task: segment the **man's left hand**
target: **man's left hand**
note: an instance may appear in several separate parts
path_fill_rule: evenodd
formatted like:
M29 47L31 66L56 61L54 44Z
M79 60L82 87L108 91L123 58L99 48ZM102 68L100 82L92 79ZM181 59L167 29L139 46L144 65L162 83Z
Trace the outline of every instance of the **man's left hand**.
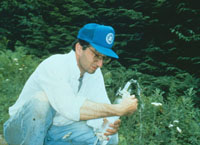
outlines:
M120 126L121 120L119 119L117 120L112 124L113 123L109 124L109 126L110 128L106 130L107 132L103 134L106 136L112 135L118 132L118 130ZM104 118L104 119L108 120L105 118Z

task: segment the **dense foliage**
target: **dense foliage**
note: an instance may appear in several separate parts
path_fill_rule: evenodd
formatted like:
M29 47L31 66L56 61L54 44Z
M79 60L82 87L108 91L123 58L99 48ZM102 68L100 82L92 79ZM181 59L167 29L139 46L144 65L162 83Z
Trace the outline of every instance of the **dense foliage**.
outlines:
M200 56L198 52L200 45L200 9L197 1L177 0L157 0L153 1L147 0L94 0L92 1L86 0L2 0L0 2L0 109L0 126L8 117L8 107L15 102L26 80L38 64L46 57L52 54L68 52L71 48L71 44L76 38L77 33L80 27L89 22L93 22L114 26L116 33L116 39L114 49L120 57L119 61L114 60L103 68L103 72L108 93L112 101L119 87L123 87L126 81L132 78L136 79L140 83L142 90L142 96L139 109L133 116L123 117L123 122L119 133L120 141L120 145L166 145L197 145L200 141L200 113L199 109L200 99L200 80L199 76L200 70ZM161 103L162 105L154 107L153 102ZM0 127L0 134L2 134L2 127ZM134 88L132 93L136 93Z
M12 52L9 50L0 51L0 100L0 121L1 127L4 121L8 119L8 107L12 105L16 100L18 96L22 89L25 82L29 76L33 71L38 64L39 60L40 59L33 57L35 56L27 55L26 54L23 48L17 48L17 52ZM0 134L2 134L2 127L0 129Z
M198 75L200 72L200 56L198 52L200 44L200 16L199 18L200 11L198 1L193 0L191 1L184 0L180 1L176 0L158 0L152 1L146 0L140 1L142 0L96 0L92 1L86 0L60 0L56 1L52 0L1 0L0 5L0 38L7 38L9 41L8 48L14 50L16 45L21 45L25 46L31 54L35 54L41 56L50 52L51 53L62 52L66 50L66 47L70 45L76 37L78 29L88 22L94 22L111 25L116 29L116 39L115 48L120 56L120 62L124 64L127 67L137 69L141 71L157 75L172 74L179 68L186 70L191 73ZM135 64L140 64L138 68L133 65Z

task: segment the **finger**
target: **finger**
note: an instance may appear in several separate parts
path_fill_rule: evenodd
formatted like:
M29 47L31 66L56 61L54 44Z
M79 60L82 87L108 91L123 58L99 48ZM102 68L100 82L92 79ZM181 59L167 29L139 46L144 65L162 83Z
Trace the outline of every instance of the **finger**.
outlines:
M113 134L107 132L103 134L106 136L109 136Z
M106 131L109 133L113 134L117 133L118 130L116 129L107 129Z
M120 125L121 124L121 120L119 119L115 121L114 124L115 125Z
M114 125L116 124L110 124L109 127L112 127L114 129L118 129L120 125L118 124Z
M106 136L109 136L114 134L110 133L107 132L103 134Z
M121 123L121 120L119 119L115 121L114 124L111 124L109 125L110 127L118 129Z
M116 129L107 129L105 133L103 134L107 136L109 135L112 135L116 133L117 133L118 130Z

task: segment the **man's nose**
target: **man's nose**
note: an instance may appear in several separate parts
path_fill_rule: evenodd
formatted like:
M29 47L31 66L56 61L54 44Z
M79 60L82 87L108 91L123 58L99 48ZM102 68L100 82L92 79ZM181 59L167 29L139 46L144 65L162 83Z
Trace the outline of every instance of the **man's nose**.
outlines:
M103 59L98 59L97 64L97 66L101 68L103 65Z

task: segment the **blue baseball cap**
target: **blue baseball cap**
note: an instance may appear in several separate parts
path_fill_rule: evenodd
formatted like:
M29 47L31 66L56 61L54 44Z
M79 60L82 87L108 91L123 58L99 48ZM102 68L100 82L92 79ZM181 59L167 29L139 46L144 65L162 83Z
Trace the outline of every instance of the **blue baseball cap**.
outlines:
M115 58L119 58L117 54L111 49L114 43L115 32L113 28L111 26L107 26L94 23L90 23L85 25L84 25L80 30L78 34L77 38L83 40L87 42L93 47L95 48L95 50L104 55Z

